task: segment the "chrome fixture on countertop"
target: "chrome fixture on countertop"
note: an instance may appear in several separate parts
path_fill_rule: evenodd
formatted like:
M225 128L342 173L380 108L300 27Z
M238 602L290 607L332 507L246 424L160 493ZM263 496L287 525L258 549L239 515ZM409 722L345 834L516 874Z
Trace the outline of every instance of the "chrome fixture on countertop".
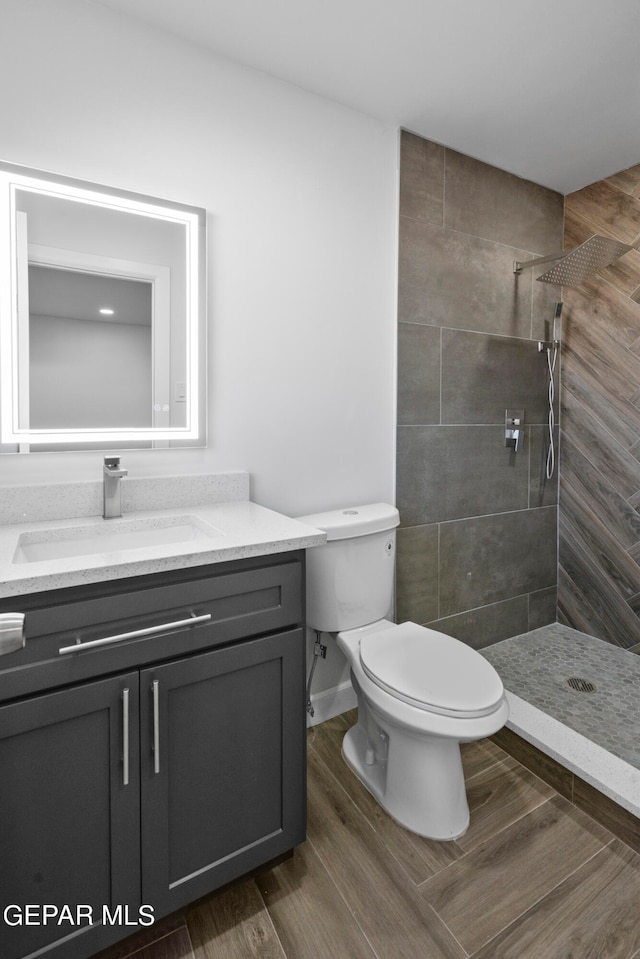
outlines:
M103 519L121 517L121 477L128 475L128 470L120 467L120 456L107 456L104 458L103 473Z

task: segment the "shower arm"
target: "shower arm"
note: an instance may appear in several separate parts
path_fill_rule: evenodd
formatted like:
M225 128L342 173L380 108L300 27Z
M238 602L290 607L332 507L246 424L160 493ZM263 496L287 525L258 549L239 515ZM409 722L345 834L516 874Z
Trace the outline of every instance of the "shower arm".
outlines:
M560 259L574 252L576 248L568 250L562 250L558 252L550 254L546 256L537 257L531 260L525 261L514 261L514 266L513 273L520 274L524 268L525 269L532 267L536 265L540 265Z

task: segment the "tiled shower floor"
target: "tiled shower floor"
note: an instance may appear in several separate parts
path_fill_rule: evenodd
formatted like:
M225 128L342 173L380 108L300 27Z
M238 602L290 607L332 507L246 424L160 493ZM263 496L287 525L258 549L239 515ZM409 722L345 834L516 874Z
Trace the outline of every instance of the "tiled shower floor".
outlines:
M509 695L511 714L508 726L637 814L640 810L640 656L618 648L569 627L553 624L500 642L481 651L497 670ZM566 682L576 678L579 686L594 687L592 691L579 691Z

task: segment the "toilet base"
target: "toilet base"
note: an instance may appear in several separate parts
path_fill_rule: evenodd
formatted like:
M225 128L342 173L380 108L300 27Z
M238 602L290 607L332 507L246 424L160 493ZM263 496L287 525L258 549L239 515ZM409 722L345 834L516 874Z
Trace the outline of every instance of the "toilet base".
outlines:
M459 745L458 741L440 737L416 736L406 729L394 729L387 723L380 727L379 739L386 740L385 748L379 750L361 720L363 710L359 710L359 722L345 734L342 745L342 752L346 763L362 783L391 817L404 827L421 836L441 841L453 840L464 834L469 824L469 814Z

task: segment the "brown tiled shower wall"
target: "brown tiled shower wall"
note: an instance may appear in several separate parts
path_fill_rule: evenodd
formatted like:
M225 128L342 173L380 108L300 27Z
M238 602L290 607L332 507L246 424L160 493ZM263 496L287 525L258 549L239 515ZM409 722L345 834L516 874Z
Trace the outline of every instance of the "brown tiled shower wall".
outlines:
M640 393L640 252L633 250L580 287L564 290L561 489L560 494L559 621L622 647L640 652ZM640 243L640 164L565 197L565 246L574 246L596 232L635 246Z
M401 134L399 293L397 499L400 514L397 591L398 618L436 626L478 648L556 620L557 582L557 472L549 482L544 473L548 411L548 374L544 356L538 352L537 340L548 339L560 287L534 282L532 269L516 276L512 264L563 248L563 196L415 135ZM514 454L505 445L505 409L524 410L526 434L522 450Z

